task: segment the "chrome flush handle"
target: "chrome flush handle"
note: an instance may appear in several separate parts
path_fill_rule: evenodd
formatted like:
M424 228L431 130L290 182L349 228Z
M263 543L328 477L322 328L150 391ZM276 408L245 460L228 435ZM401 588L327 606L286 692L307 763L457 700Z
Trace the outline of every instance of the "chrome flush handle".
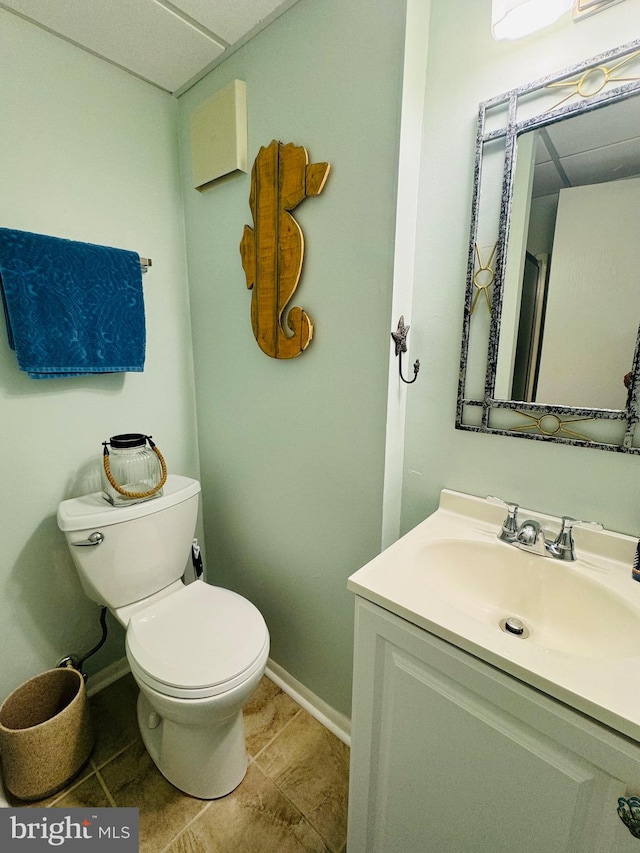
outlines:
M82 540L71 543L75 546L96 546L101 544L104 540L104 536L101 532L97 531L89 535L89 537L85 540Z

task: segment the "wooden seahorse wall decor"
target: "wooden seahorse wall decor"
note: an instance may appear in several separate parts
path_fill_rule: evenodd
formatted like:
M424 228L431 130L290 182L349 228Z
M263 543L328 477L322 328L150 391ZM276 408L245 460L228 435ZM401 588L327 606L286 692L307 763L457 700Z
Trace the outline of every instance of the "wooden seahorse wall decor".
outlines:
M260 149L252 169L249 205L252 212L254 227L245 225L240 250L248 288L252 290L251 319L254 336L262 351L273 358L292 358L303 352L311 341L314 326L307 313L301 307L291 307L286 318L289 334L283 329L284 312L298 285L304 254L304 238L302 230L290 212L308 196L317 196L322 191L330 170L330 164L325 162L310 164L306 148L291 143L283 144L274 139L269 145Z

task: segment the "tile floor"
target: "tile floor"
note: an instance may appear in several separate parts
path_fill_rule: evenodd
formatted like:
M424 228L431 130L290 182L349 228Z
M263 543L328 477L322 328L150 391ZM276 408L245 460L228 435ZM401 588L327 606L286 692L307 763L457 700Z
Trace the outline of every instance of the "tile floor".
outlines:
M35 806L74 807L139 807L141 853L299 853L343 853L346 849L346 827L349 748L265 677L245 709L245 730L250 763L245 779L235 791L220 800L207 801L196 799L177 790L159 773L143 746L138 733L135 708L138 688L129 674L90 699L98 738L89 764L71 786L46 801L28 804ZM9 797L9 805L27 805Z

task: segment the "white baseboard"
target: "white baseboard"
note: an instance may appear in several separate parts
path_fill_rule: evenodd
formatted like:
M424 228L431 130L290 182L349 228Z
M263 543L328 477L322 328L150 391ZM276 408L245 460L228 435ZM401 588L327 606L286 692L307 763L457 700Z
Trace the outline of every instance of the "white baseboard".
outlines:
M266 675L310 714L348 746L351 746L351 720L347 717L334 709L311 691L274 661L269 658L266 669Z
M269 658L266 669L266 675L296 702L349 747L351 742L351 722L349 718L334 709L291 675L273 660ZM127 659L124 657L89 678L87 682L87 696L92 696L97 693L128 673L130 669Z
M90 697L107 687L129 672L130 668L125 656L88 678L86 687L87 691L87 696Z

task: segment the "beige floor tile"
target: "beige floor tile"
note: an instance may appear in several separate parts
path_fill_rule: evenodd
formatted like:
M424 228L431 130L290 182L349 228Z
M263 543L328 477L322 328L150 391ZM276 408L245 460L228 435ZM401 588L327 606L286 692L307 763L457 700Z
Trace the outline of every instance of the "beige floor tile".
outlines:
M166 849L174 853L328 853L345 850L348 749L265 676L244 711L248 753L258 758L237 790L225 798L211 802L199 800L182 793L164 779L151 760L140 740L136 716L137 686L129 674L90 699L98 738L91 764L69 789L35 805L104 807L112 804L101 783L102 779L116 805L139 808L140 820L140 853L159 853ZM93 767L101 768L97 775Z
M94 774L53 803L53 807L69 808L84 807L110 807L112 804L95 774Z
M244 708L243 715L248 755L256 756L300 710L300 706L286 694L275 684L265 676L261 681L256 691Z
M141 741L138 741L102 768L100 773L117 807L137 807L139 811L140 853L160 853L208 803L190 796L178 790L166 780L156 768Z
M241 785L231 794L224 798L212 802L166 851L166 853L330 853L320 837L270 780L266 778L255 764L251 764Z
M307 713L303 710L258 757L255 762L278 786L303 814L328 843L332 850L339 850L343 845L346 835L349 757L349 748Z
M96 734L96 744L92 757L93 766L99 767L137 739L139 734L136 712L138 689L132 676L127 674L91 698L90 703Z

